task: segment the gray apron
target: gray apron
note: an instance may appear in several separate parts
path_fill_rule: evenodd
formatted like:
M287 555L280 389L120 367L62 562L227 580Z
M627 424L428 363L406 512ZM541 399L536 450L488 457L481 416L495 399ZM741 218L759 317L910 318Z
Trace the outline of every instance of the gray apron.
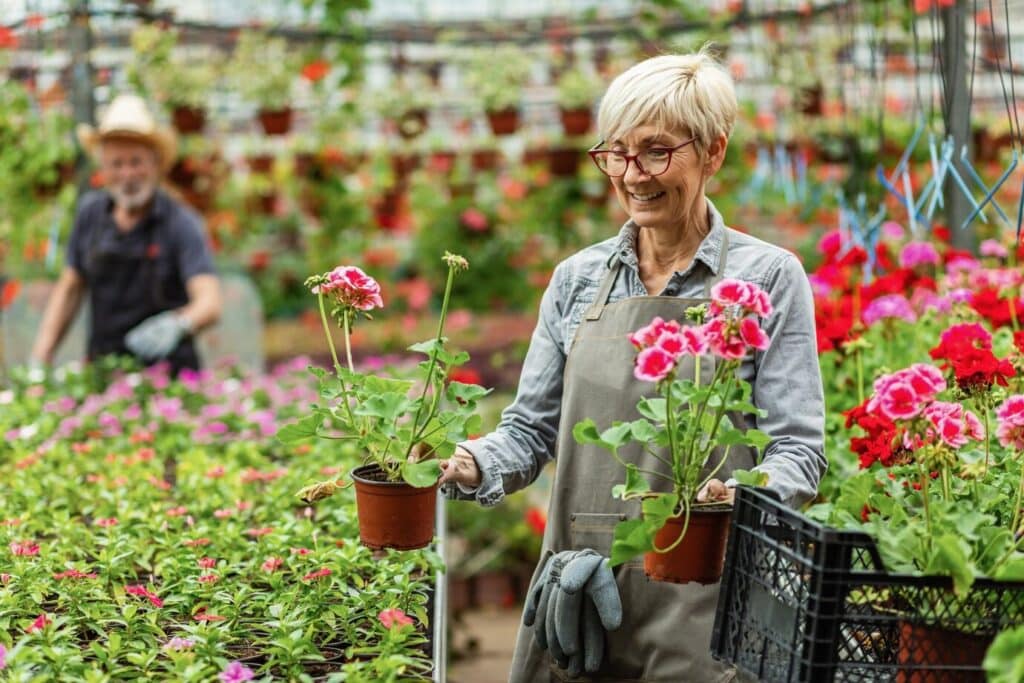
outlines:
M611 496L612 485L624 482L624 471L609 452L595 445L578 445L571 434L574 424L585 418L593 418L601 431L614 422L639 419L635 406L641 397L655 394L653 384L633 378L633 360L636 352L627 336L658 316L686 324L685 309L706 302L711 288L724 275L728 245L727 232L722 245L717 276L706 284L703 299L642 295L608 304L608 298L621 267L619 259L604 278L594 303L584 314L566 360L555 475L541 557L533 578L533 583L550 555L561 550L590 548L607 557L617 522L640 516L640 501L623 502ZM734 680L735 670L711 659L709 651L719 585L682 585L649 580L644 574L642 556L615 569L624 613L621 627L608 635L604 664L598 675L571 680L535 642L532 628L520 627L510 677L510 683L540 683L568 681L640 681L713 683ZM669 473L668 467L633 443L619 451L624 460L638 464L640 468ZM752 467L755 463L753 450L733 447L718 477L725 480L733 469ZM710 382L714 365L706 355L701 362L701 382ZM692 357L686 356L678 375L692 377L696 368ZM671 491L668 481L647 478L655 491ZM721 460L718 452L710 460L705 475ZM730 416L738 427L746 423Z

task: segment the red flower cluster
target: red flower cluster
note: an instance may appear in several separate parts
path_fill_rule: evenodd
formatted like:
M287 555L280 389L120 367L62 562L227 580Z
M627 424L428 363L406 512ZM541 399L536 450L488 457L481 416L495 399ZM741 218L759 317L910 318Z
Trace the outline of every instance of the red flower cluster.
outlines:
M995 328L1008 326L1012 323L1013 315L1019 320L1024 320L1024 301L1016 298L1012 303L1014 308L1011 315L1011 301L1000 296L999 289L993 285L979 289L972 294L970 304L972 308Z
M939 345L930 350L929 354L933 359L947 361L941 368L951 369L958 387L967 392L987 391L994 383L1006 387L1008 379L1014 376L1014 368L1008 360L996 358L991 349L991 335L980 325L976 323L955 324L942 333Z
M855 425L864 430L868 436L851 438L851 450L858 455L861 468L866 469L876 462L881 462L883 466L888 467L892 465L900 451L899 430L894 422L879 412L872 412L867 409L870 398L863 403L845 412L846 420L845 424L848 429Z
M163 606L163 601L158 596L141 585L129 585L125 587L125 592L128 594L147 598L153 606L159 608Z

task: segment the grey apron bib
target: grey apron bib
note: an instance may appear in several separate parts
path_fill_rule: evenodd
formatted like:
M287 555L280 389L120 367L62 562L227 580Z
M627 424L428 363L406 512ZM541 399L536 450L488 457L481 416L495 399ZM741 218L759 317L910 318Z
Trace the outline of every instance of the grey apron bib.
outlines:
M718 275L707 283L703 299L645 295L608 304L608 298L622 264L618 260L605 277L593 304L584 314L566 361L555 474L540 564L534 572L534 582L550 554L568 549L590 548L608 557L615 526L620 521L641 516L639 501L619 501L611 496L612 485L624 482L624 472L609 452L595 445L578 445L571 434L574 424L587 417L594 419L600 430L611 426L612 422L639 419L635 404L642 396L655 394L653 385L633 378L633 360L636 353L627 336L658 316L686 324L685 309L706 302L712 286L724 275L728 245L727 230L719 259ZM573 681L640 681L714 683L734 679L735 670L711 659L709 648L719 586L681 585L649 580L643 572L642 556L615 569L624 613L622 626L608 636L604 665L598 674ZM571 680L535 642L532 628L520 627L510 678L510 683L551 683ZM633 443L619 451L622 458L643 468L668 473L668 467ZM733 469L752 467L756 463L751 449L732 448L718 478L725 480ZM701 361L701 382L709 382L715 369L706 356ZM692 377L696 368L692 357L685 358L678 375ZM648 479L655 491L670 491L669 482ZM711 458L706 473L721 460L721 453Z

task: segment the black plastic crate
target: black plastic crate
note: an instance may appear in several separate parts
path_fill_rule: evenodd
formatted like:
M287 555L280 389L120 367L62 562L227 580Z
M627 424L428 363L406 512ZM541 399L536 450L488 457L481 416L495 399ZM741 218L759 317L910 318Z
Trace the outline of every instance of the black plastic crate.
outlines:
M950 578L897 575L886 572L873 541L866 533L832 530L785 506L766 489L738 488L711 645L714 658L735 664L762 681L772 683L849 681L911 683L983 683L985 679L981 664L986 648L1001 629L1024 624L1024 583L977 579L966 598L955 597Z

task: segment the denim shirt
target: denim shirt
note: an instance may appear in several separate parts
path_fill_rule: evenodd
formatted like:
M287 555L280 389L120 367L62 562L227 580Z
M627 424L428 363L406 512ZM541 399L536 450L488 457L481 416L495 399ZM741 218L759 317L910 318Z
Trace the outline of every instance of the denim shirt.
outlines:
M770 294L774 312L761 324L771 340L768 349L747 354L740 365L739 376L751 383L753 403L768 413L763 417L750 416L751 424L771 436L756 469L769 474L768 484L788 505L797 506L813 498L827 466L823 451L824 429L824 398L816 345L813 299L809 283L800 261L790 252L745 234L730 230L725 277L752 282ZM593 302L601 282L615 258L622 260L623 268L609 296L609 302L649 294L641 280L636 249L638 226L630 220L621 229L618 236L581 250L558 265L543 296L538 320L524 363L515 401L503 411L498 429L482 438L460 444L474 456L482 477L477 489L446 485L447 496L493 506L506 495L534 482L544 465L554 458L560 419L564 366L574 335L586 308ZM726 227L719 212L707 201L711 228L688 267L672 275L660 296L703 297L706 282L715 276Z

